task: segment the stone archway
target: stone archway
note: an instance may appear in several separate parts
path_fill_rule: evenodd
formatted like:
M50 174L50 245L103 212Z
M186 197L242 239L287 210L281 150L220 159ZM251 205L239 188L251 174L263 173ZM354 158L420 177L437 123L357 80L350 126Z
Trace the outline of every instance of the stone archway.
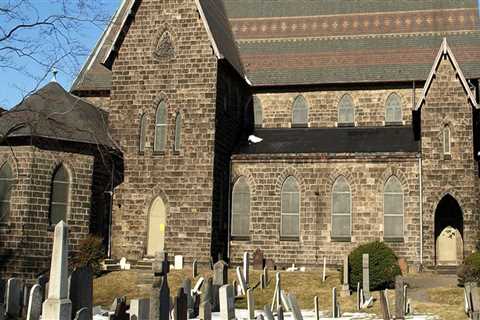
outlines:
M463 259L463 214L460 206L454 197L447 193L440 201L436 208L435 215L435 259L436 265L459 265Z
M147 252L147 256L155 256L155 253L159 252L164 250L165 240L166 218L166 207L161 197L157 197L153 202L150 208L149 212L148 231Z

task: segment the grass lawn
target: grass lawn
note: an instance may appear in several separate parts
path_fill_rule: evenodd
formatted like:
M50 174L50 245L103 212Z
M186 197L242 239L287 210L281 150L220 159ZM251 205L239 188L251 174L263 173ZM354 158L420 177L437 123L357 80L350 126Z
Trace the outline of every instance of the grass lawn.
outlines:
M318 296L322 311L331 312L332 288L337 286L337 292L341 290L341 285L338 272L332 271L323 284L321 271L316 272L281 272L282 289L295 295L302 309L314 309L314 296ZM149 296L149 286L137 286L139 279L139 273L135 271L120 271L109 273L94 280L94 305L101 305L108 308L116 296L125 296L129 299L138 298L145 298ZM412 306L415 313L429 313L438 315L443 319L467 319L463 311L463 288L436 288L427 290L425 294L428 298L428 302L419 302L412 299ZM264 305L271 303L275 284L275 274L272 270L269 274L270 280L269 287L263 291L259 288L255 289L254 294L256 309L263 309ZM168 278L171 295L175 293L185 278L191 276L191 269L172 270ZM349 297L339 297L342 312L355 312L356 295L354 294ZM250 270L250 284L254 285L259 281L260 271ZM377 300L372 307L365 312L381 315L380 304ZM236 304L237 308L246 308L246 298L237 298ZM234 269L229 269L229 282L231 283L237 278ZM392 314L394 311L394 293L391 289L389 297ZM207 277L212 275L210 270L200 270L201 276ZM374 297L378 298L378 292L373 292ZM199 277L192 280L193 286Z

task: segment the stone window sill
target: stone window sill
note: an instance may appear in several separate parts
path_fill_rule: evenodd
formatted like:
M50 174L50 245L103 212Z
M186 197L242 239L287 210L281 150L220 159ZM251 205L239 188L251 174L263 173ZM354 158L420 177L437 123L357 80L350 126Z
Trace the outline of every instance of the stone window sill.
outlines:
M331 242L351 242L351 237L343 237L335 236L331 236Z
M300 238L297 236L280 236L280 241L296 241L296 242L300 241Z
M405 242L403 237L385 237L383 238L384 242L401 243Z

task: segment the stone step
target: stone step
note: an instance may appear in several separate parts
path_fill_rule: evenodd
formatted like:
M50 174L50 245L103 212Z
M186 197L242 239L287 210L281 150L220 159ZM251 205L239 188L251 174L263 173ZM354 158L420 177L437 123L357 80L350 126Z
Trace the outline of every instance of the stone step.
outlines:
M437 266L436 265L435 270L438 274L450 275L454 275L457 273L458 267L459 266Z

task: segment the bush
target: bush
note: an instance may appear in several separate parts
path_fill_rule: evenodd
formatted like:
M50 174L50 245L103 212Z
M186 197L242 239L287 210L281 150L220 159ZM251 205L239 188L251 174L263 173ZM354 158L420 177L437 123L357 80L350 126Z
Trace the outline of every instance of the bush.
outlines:
M103 245L103 240L101 237L94 235L88 235L86 238L80 241L78 251L74 255L72 261L72 267L75 268L86 266L89 266L92 270L94 274L98 274L101 272L100 265L101 261L105 258L104 246Z
M398 264L397 258L392 249L383 243L378 241L377 241L358 246L349 254L349 283L352 290L356 290L357 283L360 282L362 285L362 271L363 273L362 258L363 254L368 253L369 255L369 270L370 290L379 290L394 287L395 277L401 274L400 268Z
M463 286L467 282L480 282L480 252L476 252L466 257L463 264L459 267L457 272L458 280L459 285Z

